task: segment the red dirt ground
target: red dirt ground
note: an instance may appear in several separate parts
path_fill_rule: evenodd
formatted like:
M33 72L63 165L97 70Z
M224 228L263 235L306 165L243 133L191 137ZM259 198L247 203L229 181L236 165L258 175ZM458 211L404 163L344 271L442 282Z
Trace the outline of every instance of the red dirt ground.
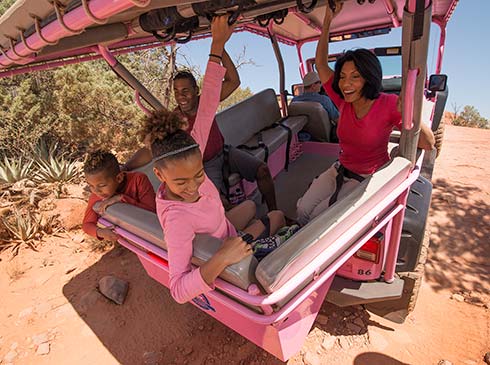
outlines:
M25 249L11 261L8 252L0 253L0 364L72 364L281 364L283 363L189 304L181 306L172 300L167 289L150 279L133 254L120 247L96 252L79 231L72 231L61 237L50 237L37 252ZM446 126L446 134L442 152L437 162L433 179L434 189L430 220L431 244L425 278L416 308L403 325L391 323L360 308L341 309L325 304L300 353L289 360L288 364L354 364L358 365L411 364L438 364L442 359L454 364L484 364L483 355L490 350L490 317L489 313L490 273L490 172L488 158L490 154L490 130ZM130 288L126 302L120 306L111 303L97 292L96 285L101 277L111 273L130 282Z

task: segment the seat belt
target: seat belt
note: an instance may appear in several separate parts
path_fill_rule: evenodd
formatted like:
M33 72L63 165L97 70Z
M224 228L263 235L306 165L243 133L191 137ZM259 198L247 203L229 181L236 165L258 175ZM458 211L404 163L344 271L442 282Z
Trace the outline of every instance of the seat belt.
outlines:
M358 182L362 182L365 178L351 171L346 168L341 164L336 168L338 173L336 177L336 187L334 192L330 198L329 203L329 207L333 205L337 200L338 199L338 195L344 183L344 178L354 179L358 181Z

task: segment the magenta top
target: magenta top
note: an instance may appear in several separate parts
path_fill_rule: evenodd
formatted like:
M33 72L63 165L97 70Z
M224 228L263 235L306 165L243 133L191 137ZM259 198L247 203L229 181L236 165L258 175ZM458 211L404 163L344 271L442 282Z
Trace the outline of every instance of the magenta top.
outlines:
M193 253L193 240L196 234L207 234L222 240L237 235L236 228L227 220L218 190L206 175L205 180L199 188L200 198L193 203L165 199L165 184L161 185L157 193L156 201L158 218L163 229L165 241L167 245L170 280L170 293L178 303L184 303L199 295L214 289L206 284L201 275L199 268L193 268L191 264ZM198 109L196 121L190 134L200 146L201 153L204 153L210 131L219 103L222 82L226 69L217 63L208 62L203 84L201 98Z
M340 115L338 123L337 133L341 150L339 160L346 168L358 174L372 174L389 161L388 148L389 137L394 127L400 130L402 125L401 115L397 108L397 103L398 95L392 94L380 93L379 97L375 100L368 113L361 119L357 118L352 103L347 103L332 89L333 75L323 86L328 95L338 108Z

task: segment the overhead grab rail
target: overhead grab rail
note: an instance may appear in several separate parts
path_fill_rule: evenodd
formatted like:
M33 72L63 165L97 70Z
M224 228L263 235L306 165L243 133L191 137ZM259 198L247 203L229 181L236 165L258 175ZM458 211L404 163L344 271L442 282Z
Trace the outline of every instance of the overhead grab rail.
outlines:
M63 12L59 3L52 1L53 7L57 19L42 27L40 18L34 14L30 14L33 20L35 32L26 38L21 29L21 41L15 45L15 39L10 43L10 48L6 50L2 48L0 59L0 67L4 68L14 64L22 64L31 61L32 54L37 52L47 45L55 45L59 39L82 32L87 27L95 23L98 24L102 19L99 14L104 14L105 19L122 12L135 6L146 7L152 0L113 0L109 1L105 0L82 0L82 5L66 13Z
M296 1L298 10L299 10L304 13L309 13L312 11L313 11L317 4L317 0L311 0L311 2L309 6L306 6L303 1L304 0L298 0Z
M227 12L229 15L228 21L229 25L233 25L238 19L244 10L246 6L253 5L255 4L255 1L249 0L219 0L206 3L200 3L192 4L192 8L195 14L199 16L206 17L210 21L215 15L223 14L219 9L228 8L232 8L236 7L236 10L228 10Z
M188 18L184 17L178 12L175 6L174 7L155 9L141 15L140 15L138 20L141 27L144 31L152 34L158 40L165 43L169 42L173 40L178 43L186 43L191 39L194 32L199 26L199 19L197 15ZM181 33L187 33L187 35L183 37L178 37L176 36Z
M265 28L269 27L271 21L274 21L275 24L279 25L283 24L285 19L288 14L288 8L280 10L274 12L257 16L256 19L255 19L260 26Z
M64 16L65 8L62 9L62 7L58 2L57 0L54 0L50 3L52 3L58 21L60 25L66 32L71 33L74 35L82 33L85 29L84 27L83 27L79 29L75 29L71 28L65 24L64 20Z
M40 18L36 16L32 16L33 20L34 20L36 33L41 40L46 44L44 45L54 45L58 43L58 40L52 41L50 41L44 37L42 33L42 29L40 23ZM42 46L39 48L43 48Z
M29 46L24 35L24 32L25 30L21 28L18 28L20 35L21 41L25 48L32 52L32 53L36 53L42 49L42 47L38 48L33 48Z
M10 49L11 49L13 54L17 57L16 61L21 61L24 57L22 55L18 54L16 50L15 49L15 43L14 45L15 40L11 37L8 37L10 45Z
M225 11L229 14L228 23L231 25L235 23L244 10L245 5L249 5L253 3L249 0L225 0L223 1L217 1L209 3L198 3L192 5L192 16L183 16L178 10L176 6L154 9L146 13L139 16L139 24L144 31L152 34L158 40L162 42L167 42L174 41L178 43L185 43L190 41L195 31L199 28L200 24L199 17L206 18L210 23L213 17L223 13L219 9L236 7L236 9ZM178 38L177 34L186 34Z
M88 0L82 0L82 5L84 10L86 14L94 23L99 24L104 24L106 23L108 19L106 18L100 18L94 15L90 9L88 2Z

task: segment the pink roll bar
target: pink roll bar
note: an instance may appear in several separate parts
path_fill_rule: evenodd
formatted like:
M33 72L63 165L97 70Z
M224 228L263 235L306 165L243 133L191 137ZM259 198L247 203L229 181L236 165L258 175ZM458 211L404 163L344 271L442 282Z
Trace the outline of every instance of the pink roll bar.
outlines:
M74 30L82 30L95 23L91 17L95 16L99 19L105 19L135 6L143 7L148 5L151 0L90 0L90 15L87 14L82 5L73 10L63 15L56 20L48 24L41 30L38 17L35 20L36 32L27 38L25 42L21 42L2 54L0 57L0 64L4 67L8 66L14 63L21 63L13 57L17 54L23 57L29 57L32 53L32 49L39 49L49 44L55 43L60 39L72 35Z
M136 103L138 106L146 115L151 116L152 114L152 112L147 108L144 105L141 101L140 94L137 90L135 90L135 94L134 98Z
M399 27L400 25L400 21L397 16L395 12L395 8L394 8L392 3L391 0L384 0L385 7L388 14L391 17L392 21L394 27Z
M437 60L435 72L437 74L441 73L443 57L444 55L445 46L446 32L446 23L445 21L438 18L434 18L433 21L436 24L440 27L440 35Z
M403 113L403 128L406 130L411 130L413 127L413 109L414 107L413 100L415 96L415 89L417 78L418 73L418 69L409 69L407 75L405 93L403 96L403 106L404 104Z

